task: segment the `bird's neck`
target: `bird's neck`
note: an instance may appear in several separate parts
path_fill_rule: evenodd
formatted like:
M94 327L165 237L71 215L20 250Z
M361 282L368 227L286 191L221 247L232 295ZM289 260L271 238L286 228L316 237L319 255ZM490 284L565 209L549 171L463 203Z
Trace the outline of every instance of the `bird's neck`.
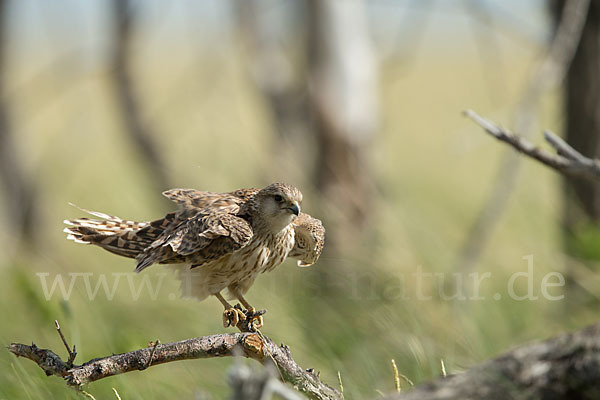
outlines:
M281 223L277 223L262 221L253 221L252 227L256 234L265 235L270 235L276 237L284 236L289 233L289 231L293 229L291 223L286 221L281 221Z

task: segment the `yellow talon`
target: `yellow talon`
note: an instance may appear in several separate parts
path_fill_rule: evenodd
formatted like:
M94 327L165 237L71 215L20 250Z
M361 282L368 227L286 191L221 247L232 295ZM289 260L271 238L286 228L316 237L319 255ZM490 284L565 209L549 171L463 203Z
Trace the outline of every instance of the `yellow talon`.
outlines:
M230 307L232 308L225 309L223 313L223 326L226 328L230 326L237 326L240 320L245 320L246 318L245 314L239 309L234 307Z
M250 320L248 325L253 329L258 329L262 327L263 327L263 319L262 315L255 315L257 310L253 307L251 307L247 310L247 314L249 315Z
M263 319L262 315L257 316L253 317L252 318L249 325L251 325L253 329L259 329L263 327Z

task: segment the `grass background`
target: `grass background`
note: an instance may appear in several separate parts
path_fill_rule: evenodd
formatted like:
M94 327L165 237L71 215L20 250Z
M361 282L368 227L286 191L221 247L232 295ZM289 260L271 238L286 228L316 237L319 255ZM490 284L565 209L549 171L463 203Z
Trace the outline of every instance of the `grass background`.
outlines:
M380 191L374 198L374 232L355 253L337 258L326 252L314 268L298 269L291 261L259 279L247 296L252 303L268 309L264 334L289 346L300 365L317 369L325 381L334 386L340 370L347 399L371 398L394 389L390 359L395 359L400 371L417 383L440 375L440 358L449 372L456 372L519 344L589 324L597 318L589 308L567 301L548 301L538 291L544 274L564 269L560 230L560 177L537 164L525 160L509 206L475 271L493 275L479 289L484 301L441 300L435 279L427 280L423 290L433 299L417 299L414 272L451 274L465 234L493 185L498 162L508 151L460 115L467 107L509 126L533 64L543 49L500 34L495 58L478 51L473 37L456 35L449 44L437 33L426 34L415 55L382 57L380 67L381 125L369 154ZM120 282L112 300L101 293L92 301L80 279L67 302L56 295L46 301L37 273L61 274L78 273L109 274L133 271L134 263L99 250L65 241L61 220L81 215L67 202L131 219L150 221L172 207L159 194L125 137L111 90L110 71L103 64L67 57L63 67L44 72L59 50L53 47L38 52L15 49L7 75L12 120L21 156L29 174L35 178L43 214L38 227L43 243L35 249L17 248L10 230L0 229L4 250L0 256L0 344L35 342L39 346L65 353L52 321L58 318L69 341L77 346L79 361L139 348L158 338L163 342L222 332L220 303L212 299L200 303L168 296L178 292L178 284L168 272L156 300L145 291L134 301L126 280ZM321 218L326 211L307 172L273 153L273 126L267 105L249 79L247 61L234 41L219 48L203 48L192 53L189 46L142 40L136 55L136 77L147 121L161 135L157 138L176 186L221 191L267 184L278 179L295 184L304 192L306 211ZM232 359L213 359L174 363L99 381L86 389L98 399L114 398L113 386L123 399L173 398L221 398L227 396L226 374ZM60 379L46 378L36 365L0 350L0 399L78 398ZM505 294L510 275L527 269L526 255L534 255L535 301L516 301ZM561 132L560 93L550 93L541 104L539 127ZM578 281L593 292L598 279L582 271ZM159 266L143 273L156 280L167 270ZM527 290L522 280L518 282L517 293ZM448 30L465 29L449 24ZM295 154L300 160L311 155ZM561 288L550 293L565 294Z

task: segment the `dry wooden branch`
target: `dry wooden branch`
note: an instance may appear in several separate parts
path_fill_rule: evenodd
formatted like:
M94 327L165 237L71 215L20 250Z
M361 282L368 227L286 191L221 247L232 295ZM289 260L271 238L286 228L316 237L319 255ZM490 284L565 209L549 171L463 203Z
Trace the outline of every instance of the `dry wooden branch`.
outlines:
M386 400L405 400L483 399L490 400L511 399L515 400L552 399L593 399L600 398L600 387L598 383L600 378L600 322L583 330L569 334L563 334L552 339L517 348L479 366L474 367L463 373L439 378L432 382L421 385L406 393L400 393L388 396Z
M557 154L552 154L536 146L528 140L501 127L471 110L467 110L464 114L478 124L488 133L497 139L510 145L517 151L565 175L593 180L600 180L600 160L588 158L584 156L574 149L552 132L548 131L544 133L545 139L557 152Z
M55 375L64 378L69 385L77 388L84 384L111 376L155 366L161 364L174 361L239 355L265 363L274 362L284 380L312 399L342 399L341 395L338 391L323 383L315 373L302 369L293 359L287 346L277 346L274 342L260 334L252 333L226 333L194 338L172 343L159 344L129 352L91 360L81 365L75 365L71 368L57 355L51 350L38 348L35 344L29 345L14 343L7 348L14 354L34 361L48 375ZM148 362L152 354L152 363Z

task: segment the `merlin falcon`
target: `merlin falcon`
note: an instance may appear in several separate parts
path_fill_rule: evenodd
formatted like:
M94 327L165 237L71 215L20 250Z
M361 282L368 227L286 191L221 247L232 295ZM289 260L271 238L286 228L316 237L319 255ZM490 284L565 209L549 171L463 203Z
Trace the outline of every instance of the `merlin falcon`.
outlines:
M196 298L201 300L213 295L224 305L223 326L236 326L241 329L253 330L262 327L262 311L258 312L244 297L259 273L273 270L288 257L296 258L299 267L308 267L317 261L323 248L325 231L321 221L301 212L302 195L299 190L285 183L274 183L262 189L241 189L226 193L218 193L186 189L174 189L163 192L166 197L179 205L179 210L168 214L163 218L148 222L133 222L98 212L82 210L101 219L80 218L73 220L65 220L67 238L79 243L92 244L118 255L137 259L136 273L154 264L173 264L177 270L183 296ZM231 305L226 299L238 299L241 304Z

